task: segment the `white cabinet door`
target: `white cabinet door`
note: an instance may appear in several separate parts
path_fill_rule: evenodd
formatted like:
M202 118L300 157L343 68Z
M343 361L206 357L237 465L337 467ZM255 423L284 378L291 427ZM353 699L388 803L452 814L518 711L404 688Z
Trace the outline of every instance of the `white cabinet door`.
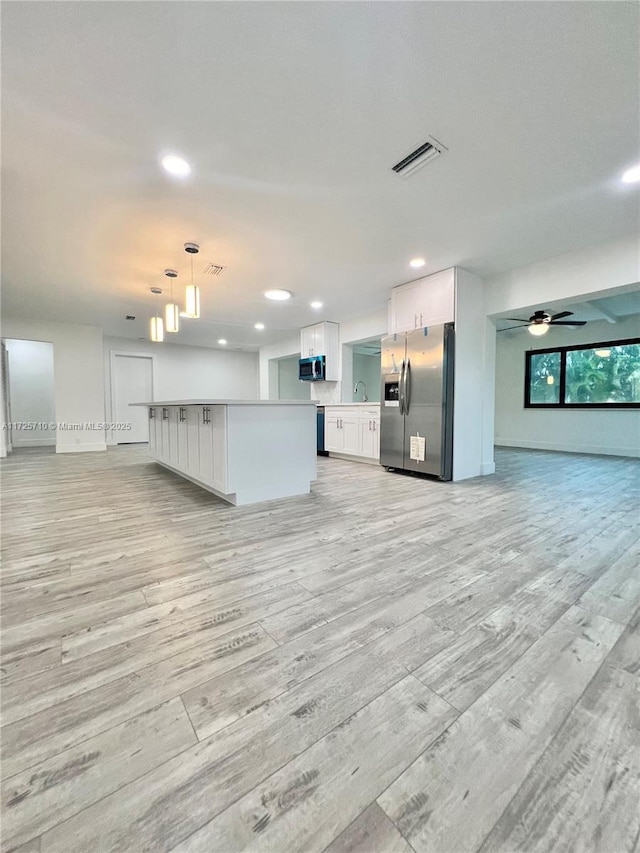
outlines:
M340 428L340 419L338 415L329 415L325 414L325 450L328 451L342 452L343 446L343 434Z
M169 445L167 462L173 466L177 466L179 461L179 447L178 416L178 407L173 406L169 408L169 418L168 422L169 432Z
M209 485L213 485L213 433L211 423L211 407L205 406L197 406L198 418L198 446L199 450L198 459L198 479Z
M301 357L304 358L315 355L315 326L310 326L301 329Z
M374 458L374 435L371 418L365 419L364 418L360 420L360 444L361 454L364 456Z
M380 458L380 417L372 418L372 432L374 437L373 444L373 458L378 459Z
M178 467L186 472L188 469L188 434L187 407L178 407L177 422Z
M346 454L357 455L361 455L360 446L360 418L352 415L348 415L341 419L341 429L343 436L342 451Z
M160 415L161 439L161 458L165 461L169 462L170 450L169 419L169 411L168 407L162 407L159 409Z
M455 269L451 268L419 280L393 289L391 300L391 333L401 332L454 321L455 317Z
M418 293L419 297L416 309L420 316L418 328L426 326L441 324L454 321L455 309L455 269L448 269L428 277L422 281Z
M152 455L156 456L156 446L155 423L154 416L155 412L153 407L148 409L147 416L149 420L149 451Z
M187 473L194 477L198 477L199 467L199 419L200 407L194 406L188 406L186 415L187 419L186 423L187 435Z
M417 308L418 297L417 292L418 288L417 283L413 283L392 289L391 312L393 326L390 331L393 333L407 331L419 328L419 311Z

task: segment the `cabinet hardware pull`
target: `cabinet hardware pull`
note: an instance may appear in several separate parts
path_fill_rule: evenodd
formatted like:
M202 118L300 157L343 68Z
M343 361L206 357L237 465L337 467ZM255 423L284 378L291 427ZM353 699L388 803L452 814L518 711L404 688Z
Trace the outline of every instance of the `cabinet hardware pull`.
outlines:
M168 409L165 407L163 407L162 410L162 420L168 420Z
M185 414L186 410L185 407L180 407L179 412L179 418L180 422L184 422L186 419Z
M155 419L155 410L152 408L150 408L149 411L149 419Z

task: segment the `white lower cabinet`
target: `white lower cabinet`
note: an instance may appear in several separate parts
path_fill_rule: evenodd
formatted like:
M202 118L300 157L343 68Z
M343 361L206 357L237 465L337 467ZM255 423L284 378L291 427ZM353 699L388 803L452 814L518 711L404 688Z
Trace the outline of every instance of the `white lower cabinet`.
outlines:
M380 422L379 417L372 417L360 420L360 446L362 455L373 458L379 458L380 450L379 430Z
M378 408L368 408L325 407L325 451L376 459L379 458L379 434L380 416Z

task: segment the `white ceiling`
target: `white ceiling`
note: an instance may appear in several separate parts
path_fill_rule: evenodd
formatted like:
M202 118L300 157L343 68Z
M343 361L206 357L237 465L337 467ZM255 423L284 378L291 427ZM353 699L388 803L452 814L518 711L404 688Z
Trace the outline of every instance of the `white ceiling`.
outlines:
M202 244L195 267L203 292L204 319L185 322L176 342L211 345L223 334L232 346L255 347L320 318L345 320L383 308L391 286L416 277L407 261L417 254L427 258L422 274L457 264L486 276L570 250L635 233L638 229L638 189L620 185L619 174L639 159L639 7L636 3L442 2L285 3L17 2L3 2L3 303L8 315L98 324L110 335L146 336L152 301L147 288L165 284L163 268L179 269L178 288L188 279L188 261L181 244L190 240ZM393 164L431 133L450 150L405 181L390 171ZM160 172L157 158L168 151L183 154L194 167L191 179L176 182ZM262 290L274 286L292 289L295 298L288 304L267 304ZM199 275L209 261L228 267L219 278ZM325 300L322 313L307 307L313 297ZM268 325L263 333L252 329L257 320Z

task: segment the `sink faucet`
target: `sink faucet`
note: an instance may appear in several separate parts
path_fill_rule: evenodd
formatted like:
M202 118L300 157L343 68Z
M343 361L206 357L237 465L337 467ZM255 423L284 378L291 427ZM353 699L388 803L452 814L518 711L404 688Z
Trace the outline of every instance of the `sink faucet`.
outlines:
M357 395L358 387L361 383L362 384L364 389L363 393L362 402L367 402L368 398L366 392L366 385L364 381L362 380L358 380L355 385L353 393Z

